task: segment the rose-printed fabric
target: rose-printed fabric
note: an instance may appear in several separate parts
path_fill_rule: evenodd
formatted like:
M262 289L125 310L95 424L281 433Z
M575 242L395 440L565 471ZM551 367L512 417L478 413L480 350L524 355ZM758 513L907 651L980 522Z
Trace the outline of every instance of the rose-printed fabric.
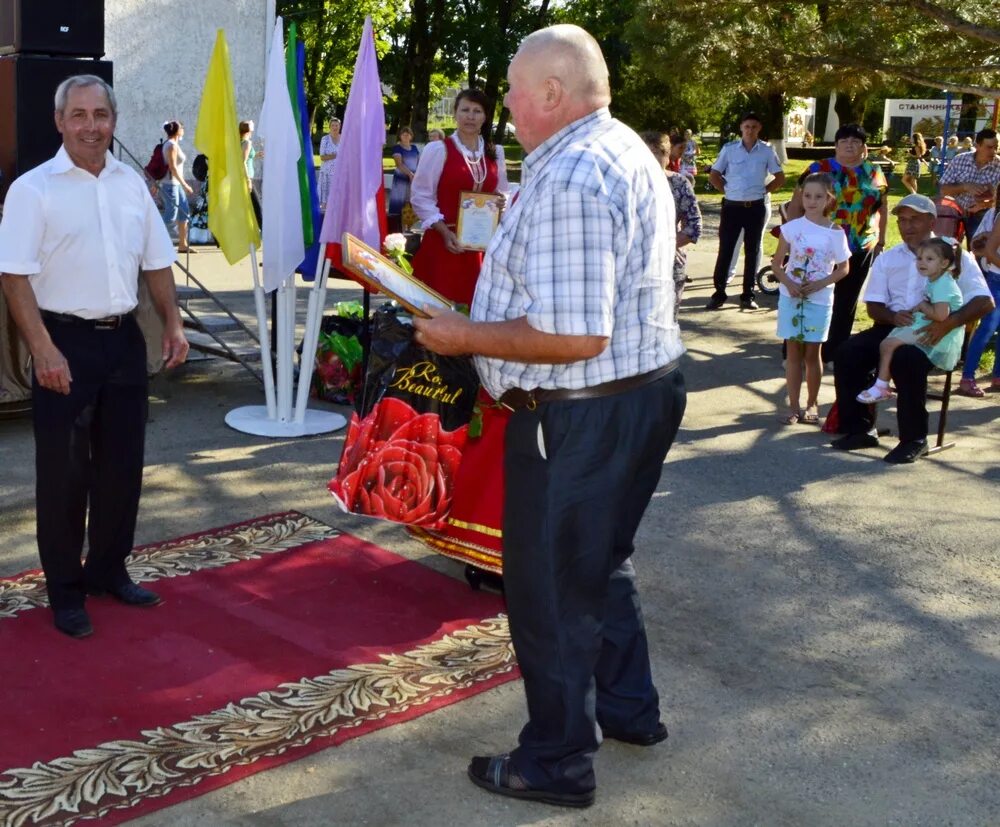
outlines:
M432 529L442 527L451 507L456 475L468 436L468 429L479 384L469 358L439 357L412 343L412 328L389 313L381 311L375 317L370 358L363 393L351 421L336 476L330 481L328 488L344 511Z
M438 415L433 413L418 414L410 405L400 399L388 398L382 400L363 421L355 413L352 418L337 475L328 486L340 505L347 511L413 525L440 527L449 511L453 493L453 485L467 437L468 426L464 425L455 431L442 431Z

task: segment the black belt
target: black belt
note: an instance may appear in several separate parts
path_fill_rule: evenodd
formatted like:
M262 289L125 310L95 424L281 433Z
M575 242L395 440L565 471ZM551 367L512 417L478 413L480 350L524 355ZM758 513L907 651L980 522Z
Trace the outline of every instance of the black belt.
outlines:
M70 314L65 314L41 309L41 315L44 319L61 324L69 324L89 327L93 329L104 330L114 330L119 328L127 315L116 315L95 319L87 319Z
M498 400L500 405L512 411L526 408L532 410L540 403L570 400L581 400L608 396L618 394L644 386L668 374L677 368L679 360L674 360L666 365L648 372L592 386L576 389L552 389L538 388L531 390L512 388L504 392Z
M735 200L724 198L723 201L727 204L748 208L764 203L765 199L749 200Z

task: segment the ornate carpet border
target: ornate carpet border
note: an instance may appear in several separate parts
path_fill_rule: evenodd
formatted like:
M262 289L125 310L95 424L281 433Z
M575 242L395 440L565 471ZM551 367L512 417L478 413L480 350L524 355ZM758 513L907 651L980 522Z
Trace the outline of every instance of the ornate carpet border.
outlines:
M137 547L127 563L129 572L135 582L151 582L164 578L185 576L200 570L215 569L309 543L339 536L341 532L299 512L290 511L270 515L160 543ZM0 580L0 619L15 617L19 612L48 605L43 573L35 571L10 579Z
M505 614L487 619L402 654L382 655L377 662L352 666L280 686L182 723L141 732L142 739L113 741L26 768L13 768L0 773L0 822L7 827L24 827L29 824L70 825L84 818L97 818L233 770L366 724L377 726L380 721L513 671L515 663Z

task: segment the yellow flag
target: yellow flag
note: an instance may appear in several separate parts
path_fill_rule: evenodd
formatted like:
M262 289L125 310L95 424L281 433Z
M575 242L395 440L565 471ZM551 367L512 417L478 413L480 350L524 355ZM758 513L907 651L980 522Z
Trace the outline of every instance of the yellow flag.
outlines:
M219 29L206 76L196 129L195 144L208 158L208 226L231 265L249 254L250 246L260 247L260 233L252 208L240 140L229 52L223 29Z

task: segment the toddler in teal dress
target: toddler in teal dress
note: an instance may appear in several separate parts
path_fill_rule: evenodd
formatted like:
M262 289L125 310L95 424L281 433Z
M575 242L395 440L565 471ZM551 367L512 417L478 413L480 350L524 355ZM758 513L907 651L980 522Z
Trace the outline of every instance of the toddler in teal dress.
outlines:
M898 347L907 344L915 345L923 351L934 366L943 370L953 370L961 353L963 328L959 327L949 332L932 346L919 341L923 329L933 321L942 321L963 305L962 293L957 283L961 261L960 250L946 239L934 237L921 243L917 251L917 270L928 279L926 296L913 310L913 321L908 327L897 327L881 342L878 375L874 385L856 396L859 402L870 404L890 399L893 395L889 389L890 369L893 354Z

